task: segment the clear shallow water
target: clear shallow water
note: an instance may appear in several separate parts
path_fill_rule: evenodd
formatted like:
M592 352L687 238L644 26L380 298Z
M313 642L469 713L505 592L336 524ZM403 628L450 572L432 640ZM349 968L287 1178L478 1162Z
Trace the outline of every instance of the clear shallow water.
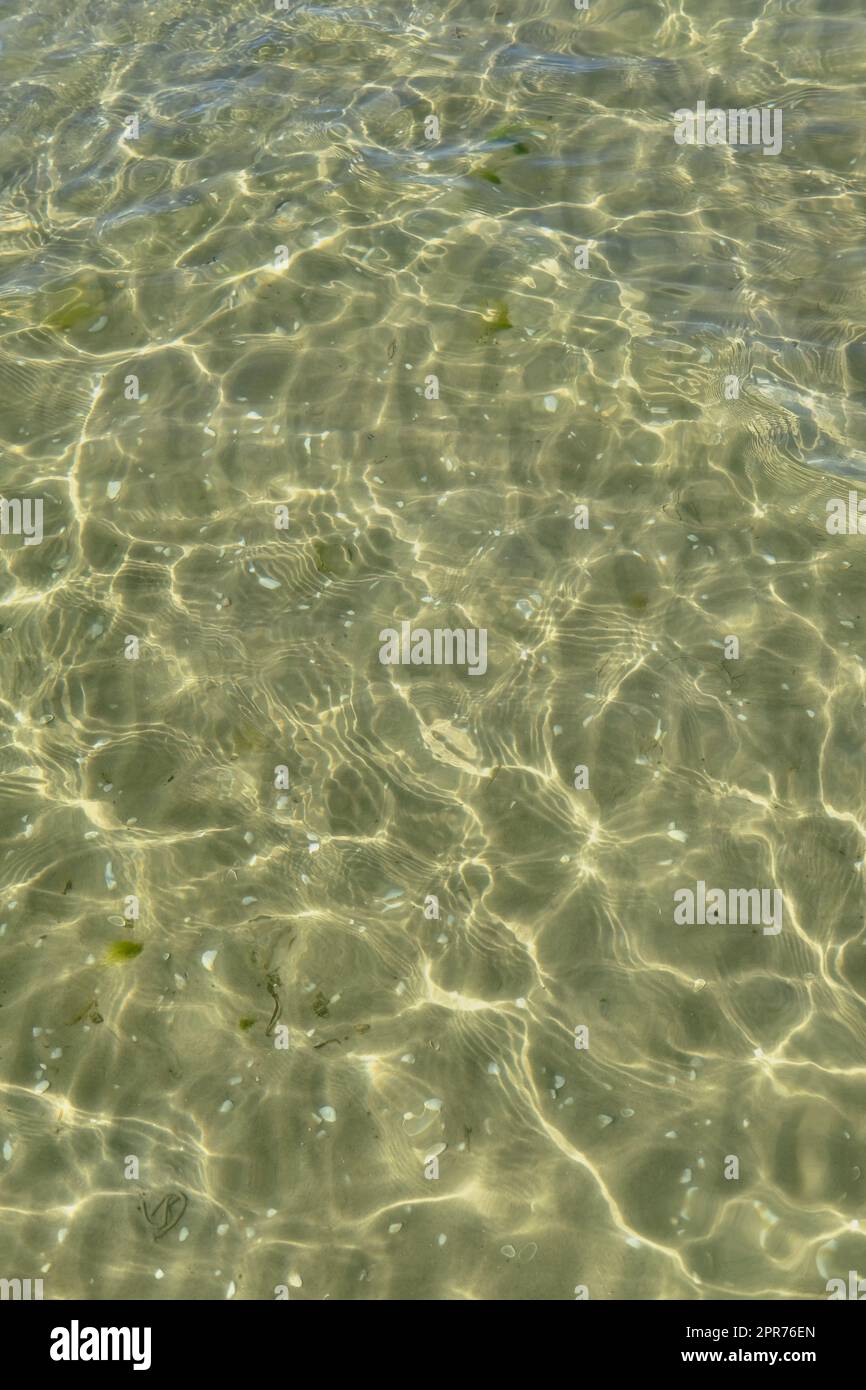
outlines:
M0 466L5 497L44 498L44 540L2 537L0 1040L0 1276L44 1278L47 1298L251 1298L454 1299L699 1298L824 1298L826 1279L866 1270L864 1190L864 538L827 535L825 504L866 478L866 317L862 11L837 2L565 5L405 7L158 4L53 4L0 19ZM697 104L782 108L784 150L678 147L670 113ZM488 672L380 665L379 632L408 618L414 626L487 628ZM674 924L673 892L696 884L783 891L784 930ZM118 940L140 944L137 956L106 963ZM438 1180L425 1178L425 1158L440 1144Z

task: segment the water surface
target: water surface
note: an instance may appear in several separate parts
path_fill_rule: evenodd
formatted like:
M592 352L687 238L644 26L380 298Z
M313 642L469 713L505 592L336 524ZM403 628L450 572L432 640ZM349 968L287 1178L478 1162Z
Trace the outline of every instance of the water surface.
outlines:
M592 0L585 15L561 0L353 5L52 1L6 7L0 23L0 471L4 497L44 499L44 539L1 538L0 1275L43 1278L48 1298L333 1299L813 1298L866 1263L864 842L864 537L828 535L825 505L866 481L866 218L863 9L851 0ZM707 105L782 109L783 151L677 146L672 112ZM381 665L379 631L412 626L487 629L488 670ZM784 927L675 925L673 892L697 884L782 890Z

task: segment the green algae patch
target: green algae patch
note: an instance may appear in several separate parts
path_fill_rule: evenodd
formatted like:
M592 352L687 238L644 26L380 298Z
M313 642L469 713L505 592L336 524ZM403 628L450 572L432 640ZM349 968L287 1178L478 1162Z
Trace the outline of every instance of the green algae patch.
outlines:
M84 274L76 282L68 283L61 289L47 293L42 300L44 307L42 318L43 326L53 333L62 334L84 329L89 330L102 318L107 318L112 306L112 292L104 277L93 274Z
M531 147L526 142L526 128L518 124L506 124L498 127L488 135L486 143L502 145L507 144L513 153L524 155L531 153Z
M328 999L320 989L316 994L312 1002L313 1010L317 1016L321 1018L328 1017L329 1013L328 1004Z
M254 1026L256 1019L253 1017L245 1017L238 1020L238 1025L241 1031L247 1031Z
M329 558L329 549L324 542L316 541L313 544L314 557L316 567L319 572L328 576L337 574L336 570L332 568Z
M121 938L111 943L106 953L105 964L120 964L137 957L143 950L143 944Z
M98 999L92 998L77 1015L67 1021L67 1026L73 1026L81 1022L86 1018L93 1024L98 1024L103 1022L104 1018L99 1012L97 1007Z
M500 301L490 306L484 313L485 332L490 334L513 329L506 304Z
M232 732L232 745L237 753L244 754L261 752L272 746L272 741L262 729L250 721L243 721Z
M515 136L522 135L525 131L525 127L519 123L505 123L495 128L487 137L487 143L493 143L512 140Z
M45 326L55 332L67 332L86 323L91 324L100 317L100 306L85 299L73 299L63 305L45 319Z
M340 577L348 573L355 560L355 553L351 546L340 541L325 542L317 539L313 544L314 559L317 570L322 574L329 577Z

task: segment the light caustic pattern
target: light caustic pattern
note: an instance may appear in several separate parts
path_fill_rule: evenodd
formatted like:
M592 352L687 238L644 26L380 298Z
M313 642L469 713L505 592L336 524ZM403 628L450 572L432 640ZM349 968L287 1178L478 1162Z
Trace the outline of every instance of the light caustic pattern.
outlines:
M312 5L48 2L0 20L0 483L4 499L43 500L43 539L30 544L10 509L0 545L0 895L0 1276L43 1277L47 1298L529 1299L825 1297L826 1280L866 1269L866 942L864 938L866 537L827 530L826 507L866 480L866 201L862 80L866 24L856 0L589 2ZM676 924L673 894L697 885L782 893L784 926ZM782 149L677 141L673 113L698 106L782 112ZM487 667L381 664L380 631L486 630Z

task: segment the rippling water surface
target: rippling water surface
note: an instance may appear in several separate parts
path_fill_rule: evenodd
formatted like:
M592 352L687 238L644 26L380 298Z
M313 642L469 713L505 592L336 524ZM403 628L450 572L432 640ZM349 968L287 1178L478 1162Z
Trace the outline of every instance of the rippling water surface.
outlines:
M0 1274L42 1278L49 1298L437 1299L812 1298L866 1263L866 939L864 935L866 538L827 533L827 503L866 483L866 18L857 0L591 0L586 14L562 0L361 5L52 0L4 6L0 30L0 477L4 497L44 502L43 540L0 539L0 902ZM784 148L677 145L672 112L698 105L781 110ZM784 926L676 924L673 894L697 885L782 891ZM381 630L485 628L488 669L381 664Z

